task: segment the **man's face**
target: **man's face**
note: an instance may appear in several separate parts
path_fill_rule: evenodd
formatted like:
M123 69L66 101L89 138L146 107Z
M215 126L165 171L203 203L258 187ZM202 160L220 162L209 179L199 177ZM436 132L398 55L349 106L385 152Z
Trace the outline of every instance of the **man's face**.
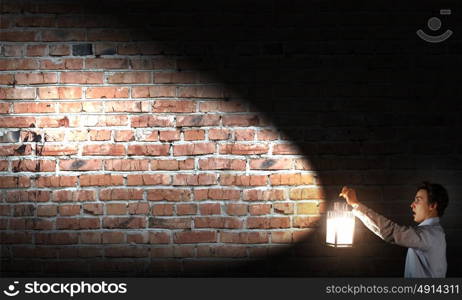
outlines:
M418 223L422 222L423 221L428 218L437 216L436 203L430 204L429 205L428 198L428 194L426 190L421 189L417 191L414 201L412 202L410 207L412 208L414 221Z

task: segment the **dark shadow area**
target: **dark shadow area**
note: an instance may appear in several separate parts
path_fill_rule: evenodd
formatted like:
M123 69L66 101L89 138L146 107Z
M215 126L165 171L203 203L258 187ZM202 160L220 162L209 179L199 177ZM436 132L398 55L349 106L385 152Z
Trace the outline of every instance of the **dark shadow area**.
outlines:
M84 16L110 15L118 20L117 26L134 41L155 43L159 48L152 49L151 54L184 57L184 62L177 65L177 72L201 71L208 75L208 79L198 83L223 87L222 98L239 98L251 103L255 113L262 113L292 142L300 148L296 154L303 154L310 162L310 168L316 172L328 200L335 199L343 184L357 188L360 200L373 209L397 222L412 225L410 206L416 187L423 179L443 184L449 190L450 202L442 221L447 239L448 277L460 277L462 243L459 238L462 231L460 195L462 191L462 143L460 137L462 126L462 86L459 82L462 68L462 12L459 1L361 1L357 2L335 1L101 1L82 4ZM324 245L324 218L303 241L254 261L214 262L184 262L183 273L163 273L162 268L147 272L132 272L134 276L374 276L380 277L402 276L406 249L384 243L357 221L355 246L348 249L334 249ZM426 43L415 34L419 28L436 35L450 29L455 32L447 41L440 43ZM442 20L441 30L432 32L427 26L427 19L437 16ZM442 8L452 8L452 16L439 16ZM257 118L254 125L259 126L264 121Z

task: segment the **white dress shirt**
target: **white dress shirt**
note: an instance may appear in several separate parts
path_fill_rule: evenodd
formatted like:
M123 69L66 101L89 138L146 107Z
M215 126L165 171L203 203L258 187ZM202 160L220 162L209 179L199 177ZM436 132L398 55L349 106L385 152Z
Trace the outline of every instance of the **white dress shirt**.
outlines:
M405 267L404 277L411 278L442 278L446 276L447 267L446 254L446 245L445 234L438 217L426 219L417 226L407 226L399 225L361 204L360 204L353 209L353 214L360 219L368 229L387 242L409 248L407 253Z

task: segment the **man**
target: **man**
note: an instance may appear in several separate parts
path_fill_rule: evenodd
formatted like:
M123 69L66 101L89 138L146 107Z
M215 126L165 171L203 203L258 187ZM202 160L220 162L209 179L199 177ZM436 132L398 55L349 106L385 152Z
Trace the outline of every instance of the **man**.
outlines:
M355 190L344 186L339 196L344 197L349 205L353 206L353 213L363 222L366 227L387 242L395 244L409 248L406 257L404 277L413 278L438 278L445 277L447 268L446 255L446 247L445 234L439 220L448 204L449 199L446 189L441 185L427 182L423 182L418 188L414 200L410 206L412 208L414 221L420 224L414 227L399 225L365 206L358 201Z

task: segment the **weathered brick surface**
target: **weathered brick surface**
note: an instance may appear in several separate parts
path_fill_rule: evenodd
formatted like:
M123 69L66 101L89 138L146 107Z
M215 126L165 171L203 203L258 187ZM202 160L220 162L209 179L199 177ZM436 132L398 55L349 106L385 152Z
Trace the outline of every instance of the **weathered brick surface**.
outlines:
M278 255L276 260L255 272L267 275L294 275L401 276L402 252L380 243L359 224L355 252L337 252L324 247L324 217L330 201L336 198L342 185L355 185L362 200L392 218L404 222L415 184L424 179L439 181L448 186L452 200L460 195L462 146L454 133L461 130L461 103L456 101L462 95L457 76L450 77L451 71L460 71L460 37L452 36L447 48L428 47L419 40L407 40L416 32L403 22L390 22L389 13L374 9L373 4L343 12L327 4L307 2L309 10L297 4L254 2L249 6L224 1L222 6L185 2L183 6L152 6L139 0L135 16L129 4L120 17L110 0L94 6L57 0L50 4L32 0L4 0L0 6L0 203L1 272L14 274L75 273L107 274L113 272L200 275L217 267L217 274L250 271L232 271L231 264ZM453 202L447 218L447 240L453 242L447 257L457 263L461 246L457 241L461 206ZM413 5L404 5L398 17L412 10L411 19L425 21L424 8L416 12ZM461 271L453 267L450 275L460 277ZM188 10L200 13L196 16L183 13Z

